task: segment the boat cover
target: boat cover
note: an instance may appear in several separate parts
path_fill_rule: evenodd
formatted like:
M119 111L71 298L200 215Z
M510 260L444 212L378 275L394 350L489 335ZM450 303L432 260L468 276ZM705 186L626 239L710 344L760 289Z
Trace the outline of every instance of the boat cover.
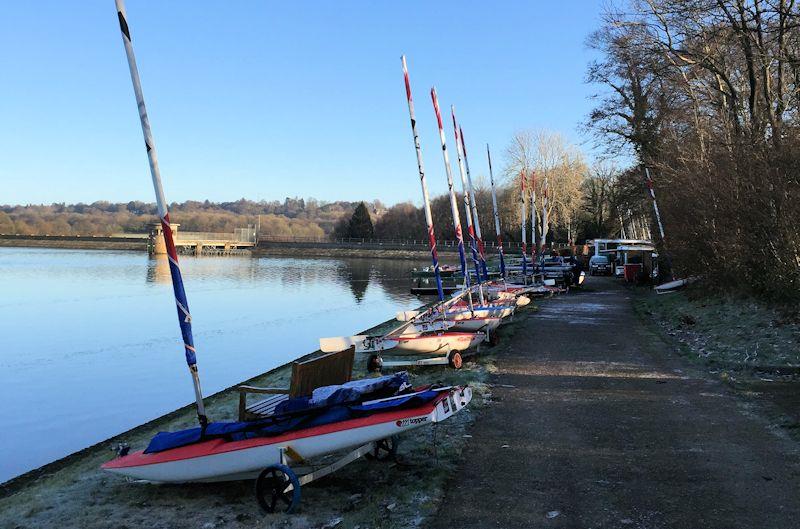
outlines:
M404 372L388 376L354 381L342 385L319 388L310 396L290 399L280 404L274 415L253 421L239 422L210 422L204 431L199 427L173 432L160 432L153 437L144 453L156 453L213 439L236 441L260 437L276 436L289 432L342 421L373 414L420 406L434 399L440 392L433 390L420 391L388 400L378 400L396 395L400 391L408 387L408 374Z

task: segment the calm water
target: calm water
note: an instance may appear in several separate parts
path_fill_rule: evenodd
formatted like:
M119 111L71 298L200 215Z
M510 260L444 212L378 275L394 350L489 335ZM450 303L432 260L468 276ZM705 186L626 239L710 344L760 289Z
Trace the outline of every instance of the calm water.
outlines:
M133 252L0 248L0 425L0 482L178 408L194 400L186 368L166 261ZM398 310L417 307L421 302L408 293L408 270L420 262L359 259L223 258L182 258L182 268L193 319L199 366L205 394L211 394L318 348L318 337L353 334L387 319Z

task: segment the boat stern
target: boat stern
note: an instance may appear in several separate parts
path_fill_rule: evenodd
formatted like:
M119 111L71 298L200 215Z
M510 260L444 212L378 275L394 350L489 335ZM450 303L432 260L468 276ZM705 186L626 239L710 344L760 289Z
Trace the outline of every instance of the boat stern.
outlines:
M432 415L432 422L439 422L445 420L459 411L468 406L472 399L472 389L468 386L458 386L449 389L446 395L442 399L437 402Z

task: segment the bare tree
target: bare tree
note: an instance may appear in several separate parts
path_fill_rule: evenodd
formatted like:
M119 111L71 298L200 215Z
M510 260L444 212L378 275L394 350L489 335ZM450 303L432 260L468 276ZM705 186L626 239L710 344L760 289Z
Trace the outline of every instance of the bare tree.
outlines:
M568 143L560 133L540 130L538 131L522 131L517 133L506 150L506 160L505 173L514 183L513 190L518 204L520 188L518 181L520 175L525 174L529 179L529 183L535 179L539 225L543 226L545 215L543 200L546 183L548 195L546 218L551 225L557 226L566 232L567 239L573 240L573 232L583 200L582 183L588 171L583 155L577 147ZM519 225L519 215L515 224Z

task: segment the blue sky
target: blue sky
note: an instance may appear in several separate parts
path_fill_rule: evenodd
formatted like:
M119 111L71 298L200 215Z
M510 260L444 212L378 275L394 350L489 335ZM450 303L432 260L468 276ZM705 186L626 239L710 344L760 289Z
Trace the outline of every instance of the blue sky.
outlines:
M484 143L491 142L497 166L502 164L502 151L515 131L526 127L558 130L574 142L585 141L577 129L592 105L587 97L594 89L584 83L585 68L592 55L585 47L586 36L599 25L599 0L493 2L479 1L329 2L183 1L127 0L128 17L168 200L282 199L287 196L314 197L323 200L380 199L388 204L420 198L399 57L407 54L431 193L445 192L445 178L429 91L435 83L443 109L454 103L467 140L473 173L485 174ZM0 129L0 204L145 200L154 201L149 173L113 0L48 1L6 3L0 22L0 111L4 125ZM452 129L445 129L452 147Z

